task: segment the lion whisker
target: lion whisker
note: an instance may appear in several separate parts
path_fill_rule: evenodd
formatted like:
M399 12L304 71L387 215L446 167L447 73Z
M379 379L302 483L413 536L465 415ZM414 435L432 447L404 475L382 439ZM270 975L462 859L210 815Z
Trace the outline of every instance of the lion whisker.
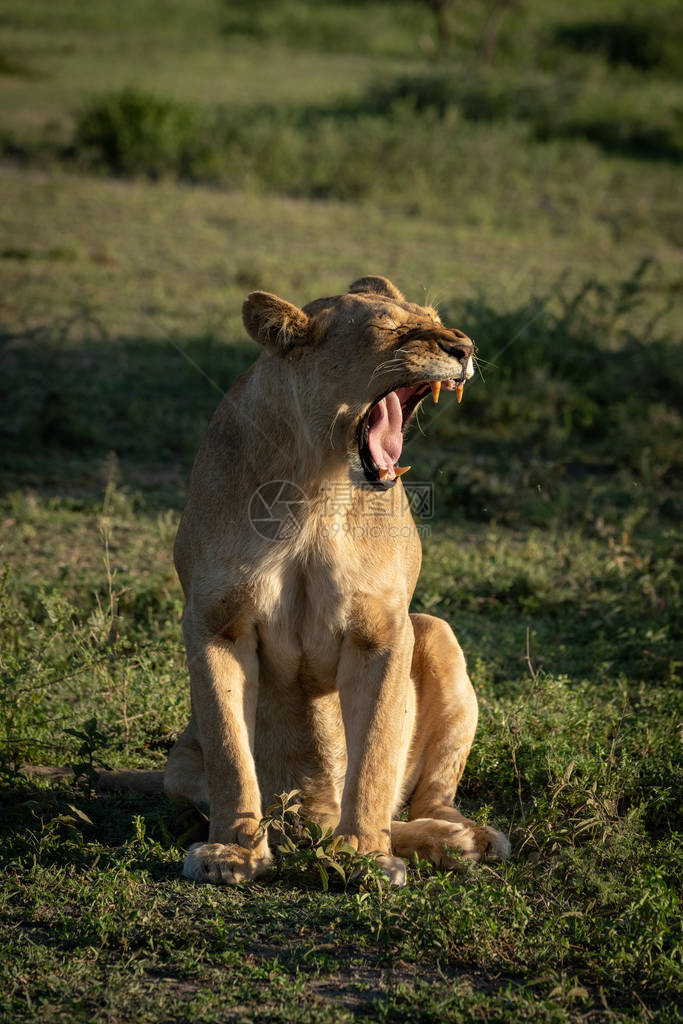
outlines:
M486 382L479 363L479 360L475 354L473 357L473 361L477 371L484 384Z
M337 411L330 425L327 435L327 439L330 446L334 449L333 433L337 423L338 419L342 412L342 406Z
M378 377L399 369L403 366L403 360L397 358L393 358L378 365L373 372L370 379L371 381Z

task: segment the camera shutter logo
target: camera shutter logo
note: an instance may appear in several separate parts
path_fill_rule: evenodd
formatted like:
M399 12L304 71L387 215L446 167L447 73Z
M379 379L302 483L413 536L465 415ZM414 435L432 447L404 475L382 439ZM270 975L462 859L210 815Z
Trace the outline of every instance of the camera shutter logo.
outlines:
M274 480L263 484L253 493L249 505L248 513L250 522L255 531L264 539L275 542L281 542L291 539L300 532L308 509L308 501L304 492L293 482L285 480Z

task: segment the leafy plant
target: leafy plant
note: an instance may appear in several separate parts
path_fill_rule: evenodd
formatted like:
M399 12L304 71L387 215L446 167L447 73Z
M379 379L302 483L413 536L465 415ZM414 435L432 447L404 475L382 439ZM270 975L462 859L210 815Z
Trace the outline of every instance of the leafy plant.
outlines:
M342 835L336 835L330 826L322 827L314 822L305 820L301 815L301 802L296 802L300 794L298 790L293 790L288 793L279 794L275 802L268 807L260 824L260 835L266 834L269 830L277 836L275 848L278 858L278 864L282 872L301 874L317 873L324 891L328 891L331 871L335 873L345 886L353 879L371 879L381 885L381 872L371 870L371 858L359 856L354 847L349 844Z
M97 768L111 769L109 765L98 755L100 751L106 749L110 741L109 735L97 727L97 716L93 717L84 722L80 729L68 728L64 730L66 734L82 741L77 751L77 756L84 759L73 764L73 770L76 781L85 779L88 798L92 797L92 790L96 787L98 776Z

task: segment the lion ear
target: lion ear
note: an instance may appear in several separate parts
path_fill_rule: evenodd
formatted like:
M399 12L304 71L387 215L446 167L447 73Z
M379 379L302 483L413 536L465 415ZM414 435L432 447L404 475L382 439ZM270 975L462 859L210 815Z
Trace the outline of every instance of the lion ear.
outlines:
M249 294L243 305L242 314L245 327L252 339L263 345L274 353L283 356L287 355L300 345L305 345L311 338L309 317L298 307L268 292L256 291Z
M386 278L381 276L368 275L358 279L350 285L349 290L352 293L368 293L377 294L401 302L405 301L403 294Z

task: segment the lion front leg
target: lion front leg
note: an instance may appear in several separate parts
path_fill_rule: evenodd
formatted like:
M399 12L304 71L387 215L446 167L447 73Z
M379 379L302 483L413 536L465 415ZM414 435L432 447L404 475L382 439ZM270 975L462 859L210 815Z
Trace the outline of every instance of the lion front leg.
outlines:
M391 855L391 813L400 801L402 783L415 710L414 692L410 680L413 635L406 613L404 629L403 618L374 603L358 612L343 644L337 677L347 750L347 770L341 805L341 817L337 832L345 835L360 853L373 854L392 884L405 885L406 871L404 862Z
M190 880L220 884L232 884L252 879L265 870L271 860L266 838L260 835L261 800L253 753L254 730L258 688L258 669L255 628L248 628L235 640L210 637L202 626L193 622L191 615L187 615L184 624L187 655L191 681L193 715L201 748L209 800L210 826L208 843L193 844L184 862L183 873Z

